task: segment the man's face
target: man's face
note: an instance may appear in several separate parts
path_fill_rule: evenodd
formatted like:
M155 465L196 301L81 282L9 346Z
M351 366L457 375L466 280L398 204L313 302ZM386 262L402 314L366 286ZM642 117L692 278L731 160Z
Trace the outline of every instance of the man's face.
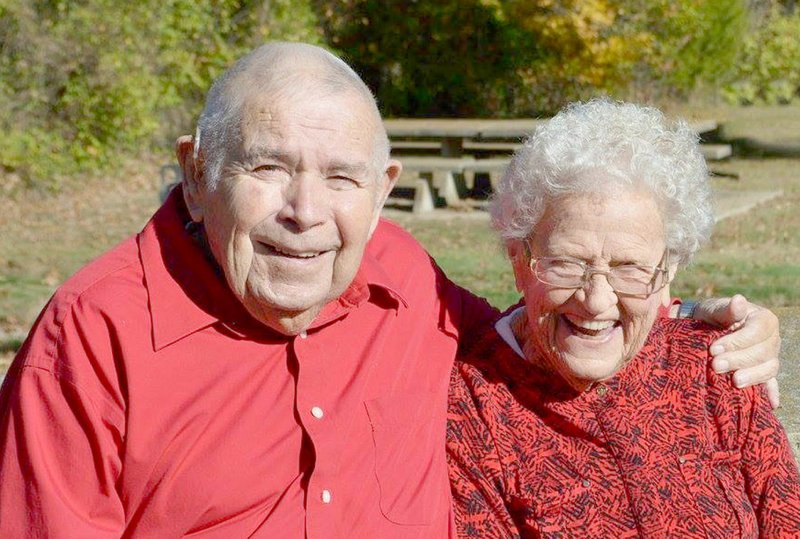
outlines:
M289 97L277 101L262 95L252 95L244 101L241 125L241 141L228 151L216 189L209 189L201 183L196 203L200 210L212 252L224 271L228 284L251 314L271 327L288 332L301 330L281 321L299 316L306 326L326 303L342 294L356 274L366 245L392 183L375 162L376 120L363 100L348 95L319 97Z

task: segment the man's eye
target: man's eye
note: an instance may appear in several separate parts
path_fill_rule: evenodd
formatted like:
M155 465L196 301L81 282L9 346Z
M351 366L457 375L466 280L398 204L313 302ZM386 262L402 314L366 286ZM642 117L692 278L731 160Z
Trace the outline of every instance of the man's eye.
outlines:
M285 175L289 176L289 171L284 167L278 164L266 164L257 166L253 170L254 174L259 177L273 178Z
M358 183L355 179L345 176L338 175L328 177L328 185L332 188L337 190L341 190L352 189L358 187Z

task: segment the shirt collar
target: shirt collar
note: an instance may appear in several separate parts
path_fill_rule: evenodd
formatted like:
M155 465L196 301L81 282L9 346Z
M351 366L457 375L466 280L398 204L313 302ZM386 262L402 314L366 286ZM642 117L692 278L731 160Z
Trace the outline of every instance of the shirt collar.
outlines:
M185 229L185 224L190 220L183 201L182 191L180 187L173 190L164 204L137 237L148 296L152 327L153 349L158 350L195 332L221 321L229 326L254 329L258 331L275 333L253 319L231 292L227 284L205 252L191 237ZM407 302L378 260L367 252L352 283L340 297L326 305L311 325L310 329L318 328L342 317L368 300L389 308L409 307Z

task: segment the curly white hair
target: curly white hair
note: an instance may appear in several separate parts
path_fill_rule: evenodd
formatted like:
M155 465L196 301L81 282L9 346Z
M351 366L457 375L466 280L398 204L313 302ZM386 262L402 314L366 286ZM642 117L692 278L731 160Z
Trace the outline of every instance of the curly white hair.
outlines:
M601 98L569 105L536 129L515 154L496 191L490 206L493 226L505 241L527 238L539 222L549 201L570 194L605 192L611 188L646 189L653 195L660 209L671 260L685 265L702 244L708 240L714 222L707 166L699 148L698 137L684 121L668 122L660 111L653 108Z

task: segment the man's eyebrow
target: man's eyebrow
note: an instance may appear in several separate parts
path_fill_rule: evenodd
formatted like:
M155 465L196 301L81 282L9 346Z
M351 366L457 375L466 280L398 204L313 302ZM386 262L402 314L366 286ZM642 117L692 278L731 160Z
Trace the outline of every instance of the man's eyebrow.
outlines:
M250 148L245 152L244 157L245 161L252 161L260 159L266 159L284 162L292 161L288 153L277 148L266 146L257 145Z
M329 174L333 172L348 175L363 175L367 173L369 169L368 165L365 163L356 163L340 162L336 161L329 164L326 168Z

